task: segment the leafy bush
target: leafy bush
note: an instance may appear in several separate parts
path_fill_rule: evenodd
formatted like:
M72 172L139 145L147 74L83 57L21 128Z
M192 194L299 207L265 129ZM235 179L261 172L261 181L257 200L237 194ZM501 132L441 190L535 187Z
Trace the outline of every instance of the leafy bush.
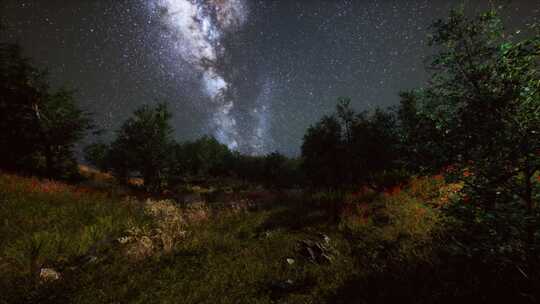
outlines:
M432 258L433 243L441 234L444 230L444 224L443 215L437 207L437 202L440 197L439 186L441 182L432 178L413 179L404 189L397 187L384 193L373 196L364 196L368 201L357 201L352 203L354 208L344 215L341 226L352 234L358 243L356 248L359 255L369 259L373 265L390 260L394 263L410 263L417 259L426 261ZM387 260L381 259L381 255L385 256Z

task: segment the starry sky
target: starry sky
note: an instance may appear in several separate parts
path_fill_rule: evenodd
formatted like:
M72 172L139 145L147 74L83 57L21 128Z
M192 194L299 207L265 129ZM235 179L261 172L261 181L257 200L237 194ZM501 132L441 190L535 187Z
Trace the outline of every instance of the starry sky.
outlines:
M431 51L426 44L429 27L433 20L446 16L449 10L462 2L449 0L306 0L302 1L284 0L55 0L1 0L0 15L8 29L1 33L1 39L20 43L38 66L49 69L54 87L65 86L77 89L77 100L82 108L92 113L97 125L106 131L103 139L110 139L121 124L139 105L168 102L174 117L172 122L177 140L191 140L205 134L213 135L231 148L252 154L262 154L277 150L288 155L297 155L306 128L334 110L337 97L350 96L355 110L364 110L397 104L399 91L419 87L427 80L426 61ZM514 0L505 12L506 25L512 30L521 28L540 16L540 0ZM489 0L474 0L467 5L467 11L471 12L489 8Z

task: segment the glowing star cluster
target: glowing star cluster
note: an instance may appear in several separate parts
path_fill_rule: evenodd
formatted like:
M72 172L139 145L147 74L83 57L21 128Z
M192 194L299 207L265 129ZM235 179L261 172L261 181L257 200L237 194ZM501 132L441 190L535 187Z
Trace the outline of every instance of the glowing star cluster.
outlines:
M218 66L218 62L226 51L221 42L224 34L229 33L240 27L245 23L247 16L247 10L243 0L156 0L153 4L153 9L159 9L162 13L162 19L164 23L177 39L175 47L184 60L188 62L202 73L201 79L202 87L205 93L212 101L216 109L213 116L213 123L216 130L215 134L218 139L233 149L238 148L238 135L236 121L231 112L235 103L226 96L230 85L224 77Z

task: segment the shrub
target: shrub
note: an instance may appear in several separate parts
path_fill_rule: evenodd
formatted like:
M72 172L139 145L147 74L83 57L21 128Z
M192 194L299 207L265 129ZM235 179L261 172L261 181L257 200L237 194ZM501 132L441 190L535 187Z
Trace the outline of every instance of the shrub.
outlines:
M342 216L342 228L350 232L357 241L358 254L369 259L384 256L394 262L409 262L419 259L425 261L431 257L433 246L433 241L443 232L443 216L436 203L440 197L438 186L442 183L432 178L412 179L410 184L403 188L397 187L388 190L383 194L362 196L367 200L362 202L356 201L352 203L353 208L349 207L348 212ZM371 262L380 263L382 260L374 260Z

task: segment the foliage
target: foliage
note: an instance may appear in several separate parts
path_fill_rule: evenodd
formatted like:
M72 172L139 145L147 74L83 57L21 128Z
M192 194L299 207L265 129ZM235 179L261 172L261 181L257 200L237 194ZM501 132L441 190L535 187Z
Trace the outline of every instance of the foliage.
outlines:
M335 116L326 116L314 125L309 127L304 136L303 143L301 148L302 152L303 164L304 170L312 183L318 186L333 187L340 185L343 177L340 165L342 145L341 139L342 127Z
M85 160L92 165L98 169L103 171L107 171L110 166L108 161L109 153L109 146L106 144L101 142L97 142L84 147L83 151Z
M88 130L92 127L87 113L80 110L76 104L73 92L63 89L54 92L50 89L47 79L47 73L34 67L30 61L22 55L22 50L18 45L8 44L0 44L0 127L3 131L0 135L0 147L3 156L0 162L0 167L11 170L20 170L47 176L67 178L76 171L73 150L74 143L82 138Z
M492 205L513 200L513 196L518 196L532 209L532 178L540 166L540 138L539 65L540 36L520 40L516 37L504 33L500 19L495 11L490 11L475 18L467 18L462 11L453 10L447 20L441 20L435 23L431 44L441 49L432 62L431 67L434 71L429 87L425 91L419 111L438 129L440 140L434 142L427 137L426 142L443 148L438 150L443 159L452 160L457 166L470 172L465 180L468 190L475 195L475 199L485 205Z
M176 144L175 149L175 159L176 161L174 174L178 175L197 176L224 176L230 174L230 168L233 157L232 153L227 146L219 142L215 138L208 136L204 136L193 142L188 142L180 144Z
M73 154L74 144L85 136L86 132L92 128L88 115L77 107L72 91L61 90L53 94L47 95L47 100L40 112L40 126L42 137L39 142L41 150L45 158L46 164L45 170L47 176L55 176L60 177L67 172L73 172L77 170L76 166L76 162Z
M372 113L365 112L355 113L350 106L350 100L341 98L338 102L336 114L324 117L317 123L307 130L302 146L302 153L304 169L306 174L314 185L334 188L355 185L368 185L379 190L392 186L401 181L399 175L395 174L398 169L398 138L395 115L391 112L377 109ZM392 175L396 178L388 178Z
M261 174L263 178L262 182L268 187L281 188L292 188L300 186L302 183L302 174L300 171L300 162L296 159L290 159L276 151L265 156L263 160L263 170Z
M444 215L439 208L440 202L446 194L439 191L443 184L440 180L429 178L415 178L404 188L397 187L382 194L371 196L365 194L358 197L349 198L350 202L343 216L342 229L350 230L354 237L358 241L357 248L360 255L367 258L376 260L369 260L376 265L380 255L391 256L394 262L409 263L415 259L428 260L432 258L433 250L433 240L439 238L444 230ZM379 247L382 243L388 245L383 248Z
M0 288L4 291L0 296L0 301L10 303L32 302L47 303L97 303L114 301L155 303L176 302L181 297L184 303L273 303L283 301L295 303L310 302L322 303L324 298L332 295L349 274L353 266L347 254L347 246L341 238L331 235L333 245L345 255L331 264L313 264L296 252L297 242L313 234L308 231L290 231L283 228L298 222L298 216L290 217L290 208L297 208L296 204L284 203L272 210L251 212L230 210L217 210L218 214L200 223L197 215L190 216L190 209L181 209L164 201L148 201L142 204L132 200L110 199L100 194L55 182L45 182L13 176L0 176L0 215L10 221L2 223L0 250ZM51 267L61 272L61 278L57 282L33 284L28 277L31 255L37 250L37 267ZM135 246L139 240L146 240L146 235L156 244L163 244L163 255L148 255ZM87 256L90 248L101 246L98 252L94 262L85 262L80 256ZM125 240L126 246L118 248L102 240L109 239ZM289 265L286 258L293 258L295 263ZM280 221L280 226L268 225ZM152 237L156 233L160 233L159 238ZM178 240L178 233L185 232Z
M145 186L149 191L154 192L160 191L163 187L166 181L167 173L171 166L172 138L171 140L172 129L169 122L171 115L165 104L159 104L155 107L143 106L135 111L132 117L125 122L117 133L117 137L111 144L109 158L113 174L121 180L126 180L131 172L137 172L143 177Z
M117 235L129 226L131 222L143 223L145 220L135 207L109 199L105 193L97 192L87 188L71 186L66 184L49 180L39 180L35 178L24 178L1 173L0 178L0 216L2 220L0 227L0 287L3 291L0 297L0 302L5 300L12 293L31 298L35 280L40 268L54 263L60 265L70 262L86 253L99 241L111 236ZM19 303L27 301L20 297Z
M437 129L436 124L427 114L429 112L423 112L422 104L425 94L425 90L413 90L400 93L400 103L397 108L397 123L399 138L399 161L404 168L411 172L432 174L440 172L441 168L453 162L452 148L445 145L444 133Z
M532 38L522 38L516 33L505 33L498 11L492 10L474 17L467 17L461 9L452 11L447 19L434 22L431 43L438 50L430 65L432 73L428 88L402 94L402 102L398 112L403 127L402 144L408 153L405 161L410 168L444 172L449 180L461 182L463 188L456 202L445 207L445 212L449 217L449 239L442 253L469 265L468 276L475 278L494 276L505 278L525 295L530 296L534 293L532 286L539 280L535 273L538 266L538 213L535 207L539 194L535 179L540 166L540 115L539 81L540 37L534 27L528 30ZM475 284L475 289L487 288L481 283Z

